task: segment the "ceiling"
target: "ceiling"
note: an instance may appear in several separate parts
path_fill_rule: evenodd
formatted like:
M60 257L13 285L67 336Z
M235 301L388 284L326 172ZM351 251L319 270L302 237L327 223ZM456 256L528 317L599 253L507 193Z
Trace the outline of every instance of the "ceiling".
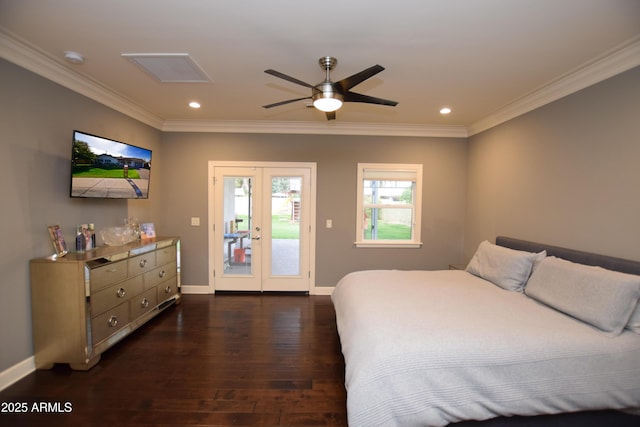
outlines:
M392 2L357 0L325 0L318 2L287 0L108 0L0 0L0 53L5 58L162 130L235 130L315 132L435 134L470 135L640 64L640 0L399 0ZM336 81L379 63L385 70L352 89L356 92L400 102L396 107L347 102L337 113L337 120L328 122L323 114L301 101L266 110L262 105L311 95L309 89L263 73L270 68L314 85L325 78L317 59L327 55L339 59L331 78ZM196 83L161 83L122 55L134 53L188 54L210 80ZM85 57L82 65L65 61L64 51L76 51ZM194 99L203 105L197 111L187 106ZM446 105L454 111L445 117L438 111Z

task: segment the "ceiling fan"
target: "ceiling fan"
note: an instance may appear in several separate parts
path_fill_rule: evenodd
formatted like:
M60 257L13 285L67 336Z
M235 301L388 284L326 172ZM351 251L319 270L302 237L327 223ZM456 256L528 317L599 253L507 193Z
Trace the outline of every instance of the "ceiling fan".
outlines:
M383 66L375 65L351 76L336 82L332 82L330 78L330 73L337 63L337 58L327 56L319 59L319 64L322 69L326 71L326 76L324 81L315 85L312 85L279 72L272 69L265 70L265 73L275 76L296 84L313 89L311 96L287 100L263 106L263 108L270 108L306 99L312 99L314 107L325 112L328 120L334 120L336 117L336 111L342 106L343 102L357 102L392 106L396 106L398 103L394 101L373 97L349 91L350 89L367 79L384 70Z

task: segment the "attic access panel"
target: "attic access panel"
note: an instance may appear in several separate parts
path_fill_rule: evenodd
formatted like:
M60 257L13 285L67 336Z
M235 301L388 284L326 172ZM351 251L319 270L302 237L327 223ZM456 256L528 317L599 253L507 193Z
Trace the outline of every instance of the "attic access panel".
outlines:
M202 68L186 53L162 54L137 53L122 54L123 57L129 60L155 79L162 83L207 83L211 81Z

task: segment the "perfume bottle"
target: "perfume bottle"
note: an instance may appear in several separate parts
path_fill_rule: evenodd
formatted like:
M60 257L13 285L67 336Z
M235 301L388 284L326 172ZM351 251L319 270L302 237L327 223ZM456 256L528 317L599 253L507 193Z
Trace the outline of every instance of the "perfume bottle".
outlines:
M96 239L95 228L93 223L90 223L88 229L90 234L91 248L96 248Z
M84 252L85 249L84 238L82 231L82 226L78 224L76 231L76 251L79 252Z

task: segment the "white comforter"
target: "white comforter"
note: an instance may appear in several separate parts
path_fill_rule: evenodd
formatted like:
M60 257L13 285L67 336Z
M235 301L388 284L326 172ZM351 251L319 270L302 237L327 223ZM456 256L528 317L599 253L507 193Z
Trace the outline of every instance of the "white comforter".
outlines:
M487 419L502 415L530 415L610 408L617 409L640 407L640 335L627 331L618 337L612 338L581 322L540 304L522 294L505 290L463 271L408 271L387 270L350 273L342 279L332 295L346 367L347 407L349 426L438 426L469 419Z

